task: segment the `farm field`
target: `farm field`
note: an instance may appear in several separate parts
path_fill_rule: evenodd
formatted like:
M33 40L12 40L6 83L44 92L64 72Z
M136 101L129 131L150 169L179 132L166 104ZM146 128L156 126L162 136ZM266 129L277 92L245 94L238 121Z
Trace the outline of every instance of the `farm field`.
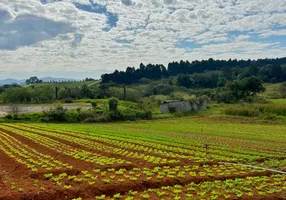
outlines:
M286 172L286 125L259 124L202 117L188 117L184 118L150 121L97 124L0 124L0 200L35 199L89 199L208 199L286 199L286 174L248 166L251 165Z

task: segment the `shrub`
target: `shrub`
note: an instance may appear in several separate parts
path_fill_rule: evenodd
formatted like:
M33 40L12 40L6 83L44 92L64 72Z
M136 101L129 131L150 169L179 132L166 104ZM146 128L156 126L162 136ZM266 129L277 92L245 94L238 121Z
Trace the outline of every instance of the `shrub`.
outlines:
M129 109L125 110L122 114L124 118L124 120L134 121L140 119L149 120L147 119L152 119L152 112L150 111L141 111Z
M275 114L278 116L286 116L286 105L280 104L279 105L269 104L270 105L266 105L262 108L264 108L264 112L266 113L270 113Z
M136 115L137 119L143 119L148 120L153 118L152 113L151 111L145 111L143 112L137 112Z
M43 111L44 119L45 120L47 120L49 122L64 122L66 121L66 117L67 109L66 110L63 106L59 105L55 105L54 107L50 108L51 109L47 111Z
M265 104L269 102L265 99L265 97L258 95L256 96L244 98L246 99L243 101L250 103L254 103Z
M152 82L152 80L147 78L141 78L139 81L140 84L148 84Z
M67 98L62 101L65 103L73 103L73 99L71 98Z
M120 121L124 120L124 117L121 112L117 110L112 110L114 111L110 111L108 114L108 121Z
M286 98L286 82L285 82L281 84L279 88L280 95L282 98Z
M210 98L206 95L203 95L197 98L197 102L204 102L205 101L209 104L212 102Z
M86 110L82 111L81 111L79 115L80 122L81 121L85 121L87 119L91 119L96 118L96 113L92 111Z
M96 107L94 111L96 114L103 114L104 112L104 110L102 108Z
M234 95L229 91L221 91L215 96L215 100L219 103L232 103L236 102Z
M229 106L226 108L225 109L225 114L230 115L238 116L251 117L255 117L259 115L259 109L256 107L249 105L245 106L247 105L240 105L238 106Z
M91 101L91 105L94 110L97 106L97 102L93 101L92 103Z
M225 114L230 115L242 116L249 117L256 117L260 115L267 117L267 114L269 118L273 117L274 119L274 115L279 116L286 116L286 107L285 105L281 105L267 104L268 105L260 104L249 104L247 105L235 105L229 106L224 110Z
M273 114L268 114L270 113L266 114L263 116L263 120L274 120L272 121L277 120L277 115Z
M136 121L137 119L137 117L135 113L130 113L132 114L128 114L124 115L124 120L131 121Z
M114 98L110 98L108 101L109 105L109 111L113 112L111 111L117 111L118 107L118 99L113 97Z
M41 121L42 117L43 119L43 114L41 113L26 113L21 115L20 115L18 119L20 120L31 121L36 122Z
M65 115L65 121L71 123L75 123L80 121L80 117L78 112L73 110L66 112Z
M82 121L85 123L92 123L97 122L95 118L87 118Z
M8 114L3 118L8 119L13 119L13 115L9 114Z

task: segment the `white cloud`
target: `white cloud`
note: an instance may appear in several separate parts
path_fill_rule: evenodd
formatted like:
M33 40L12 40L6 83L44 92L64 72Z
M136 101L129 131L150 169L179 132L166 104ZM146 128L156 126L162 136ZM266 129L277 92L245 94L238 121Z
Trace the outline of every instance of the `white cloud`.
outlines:
M285 56L285 47L276 40L265 43L258 38L252 42L252 38L256 36L263 37L285 35L286 17L286 0L231 0L227 1L213 0L153 0L149 1L141 0L66 0L44 4L37 0L2 0L0 4L0 72L28 71L86 71L102 69L104 70L123 69L127 66L138 66L140 62L149 63L161 63L166 64L170 61L185 59L206 59L210 57L227 59L232 58L257 58ZM106 7L107 11L114 14L118 17L117 26L112 28L107 32L109 17L103 13L87 12L76 8L73 3L77 3L88 6L92 6L91 2ZM194 48L181 47L177 45L185 41L192 43Z
M250 35L240 35L236 37L235 40L238 41L244 41L249 39L250 37Z
M286 29L282 29L284 30L267 30L262 32L259 36L262 37L277 36L283 36L285 35L286 37Z

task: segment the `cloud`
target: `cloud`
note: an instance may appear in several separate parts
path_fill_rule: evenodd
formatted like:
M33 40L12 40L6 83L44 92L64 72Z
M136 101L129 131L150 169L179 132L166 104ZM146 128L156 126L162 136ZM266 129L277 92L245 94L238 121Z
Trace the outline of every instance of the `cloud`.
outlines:
M28 14L23 14L17 16L13 21L0 25L0 49L15 49L21 46L27 46L32 45L44 40L49 40L54 38L60 34L63 34L75 31L75 29L70 24L59 22L55 22L51 20L36 16Z
M175 0L164 0L164 4L170 5L168 4L174 4L175 2Z
M84 36L83 34L74 34L74 39L72 43L72 46L76 47L77 45L78 47L78 43L79 45L82 40Z
M14 18L14 14L9 8L2 4L0 4L0 25Z
M250 35L240 35L236 37L235 40L238 41L244 41L249 39L250 37Z
M286 29L282 29L284 30L268 30L264 31L260 34L259 35L260 37L264 37L277 36L286 36Z
M211 57L223 59L236 58L241 59L286 56L285 52L286 44L282 39L285 34L286 26L286 0L258 0L254 1L242 0L238 1L232 0L228 1L208 0L204 1L198 0L191 1L187 0L99 0L47 0L43 1L37 0L1 0L0 7L0 59L1 73L15 72L20 70L28 72L40 71L44 72L53 71L68 71L73 72L82 71L123 69L127 66L137 66L141 63L161 63L166 65L169 61L184 60L207 59Z
M132 0L121 0L122 3L127 6L131 6L133 4Z

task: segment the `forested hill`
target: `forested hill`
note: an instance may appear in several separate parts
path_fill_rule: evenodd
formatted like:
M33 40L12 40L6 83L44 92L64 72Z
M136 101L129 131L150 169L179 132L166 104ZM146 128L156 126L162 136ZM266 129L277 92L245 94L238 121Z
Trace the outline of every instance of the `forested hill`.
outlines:
M170 76L176 76L182 74L189 75L193 75L189 78L202 78L209 79L210 77L214 78L218 81L220 79L230 80L235 79L241 79L245 77L256 76L265 82L270 82L274 83L286 81L286 57L282 58L270 59L246 60L215 60L211 58L207 60L189 62L189 61L172 62L168 64L167 69L164 65L158 64L155 65L151 64L145 65L141 63L138 69L136 69L133 67L127 67L126 71L121 71L115 70L115 72L110 74L102 74L102 83L106 83L113 82L119 84L130 84L137 83L141 80L147 79L156 80L163 78L166 78Z

